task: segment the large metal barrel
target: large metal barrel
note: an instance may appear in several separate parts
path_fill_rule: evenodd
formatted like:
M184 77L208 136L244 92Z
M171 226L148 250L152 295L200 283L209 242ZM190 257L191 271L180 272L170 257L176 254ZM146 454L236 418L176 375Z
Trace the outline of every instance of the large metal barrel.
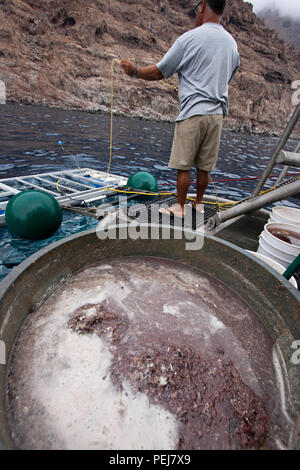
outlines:
M0 340L5 343L7 363L17 335L27 315L35 310L72 275L103 260L128 257L148 256L180 261L186 265L198 268L212 277L221 281L243 299L255 313L270 335L279 357L282 381L282 393L285 398L285 411L295 423L294 435L290 444L291 448L300 448L300 365L291 359L295 351L294 346L296 341L300 339L300 294L280 275L267 269L264 263L228 242L212 237L206 237L203 248L197 251L186 250L185 239L155 240L125 240L113 239L99 240L95 234L95 230L90 230L69 237L53 244L30 257L11 272L0 285ZM13 447L6 410L6 381L7 365L0 364L0 447L8 449Z

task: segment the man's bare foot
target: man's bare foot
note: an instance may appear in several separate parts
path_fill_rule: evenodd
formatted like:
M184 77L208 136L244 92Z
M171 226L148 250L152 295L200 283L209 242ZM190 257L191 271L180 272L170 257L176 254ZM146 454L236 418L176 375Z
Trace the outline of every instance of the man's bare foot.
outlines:
M185 215L185 208L180 206L178 203L176 205L172 206L169 208L163 208L159 209L159 212L163 214L169 214L173 215L177 217L183 218Z

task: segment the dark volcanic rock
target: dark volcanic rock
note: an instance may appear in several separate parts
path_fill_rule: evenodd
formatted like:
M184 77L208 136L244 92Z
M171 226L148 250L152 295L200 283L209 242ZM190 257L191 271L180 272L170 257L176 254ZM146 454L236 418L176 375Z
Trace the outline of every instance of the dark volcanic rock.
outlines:
M195 2L191 0L122 0L74 0L70 2L66 0L0 0L0 79L6 82L8 100L93 111L110 111L110 73L112 58L130 58L140 65L147 65L159 60L178 36L195 25L190 13ZM292 91L291 83L300 78L300 61L296 51L290 48L253 13L251 5L240 0L229 0L223 20L224 26L237 40L241 56L241 68L232 83L230 93L230 114L224 123L226 128L258 132L265 131L273 133L283 128L293 109L291 102ZM167 120L174 120L178 110L178 98L173 89L161 83L133 80L121 73L119 65L115 64L115 85L114 110L125 115Z

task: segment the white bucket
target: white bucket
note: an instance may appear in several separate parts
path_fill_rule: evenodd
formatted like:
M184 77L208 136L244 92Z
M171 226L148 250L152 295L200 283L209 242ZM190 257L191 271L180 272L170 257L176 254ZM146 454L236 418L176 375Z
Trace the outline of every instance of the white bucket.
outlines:
M260 236L259 245L257 252L266 256L272 259L287 268L292 262L295 258L300 252L300 246L290 244L278 238L271 233L270 230L275 229L283 231L290 231L296 233L300 235L300 227L295 225L276 223L269 223L265 225L264 230Z
M266 241L264 237L264 233L263 233L260 239L259 246L257 252L270 258L277 262L286 268L293 262L294 258L294 257L283 252L279 250L275 250L273 246Z
M285 223L300 226L300 209L283 206L277 206L273 208L269 219L269 223Z
M276 248L289 254L296 256L300 253L300 246L289 243L282 240L277 237L270 232L273 230L278 230L283 232L294 232L300 236L300 227L296 225L281 223L267 223L264 228L264 232L266 236L266 240L267 240Z
M250 253L256 256L270 266L280 274L282 274L285 272L286 268L277 262L272 259L261 253L251 251L247 250ZM291 277L289 280L289 281L297 290L297 283L294 277Z

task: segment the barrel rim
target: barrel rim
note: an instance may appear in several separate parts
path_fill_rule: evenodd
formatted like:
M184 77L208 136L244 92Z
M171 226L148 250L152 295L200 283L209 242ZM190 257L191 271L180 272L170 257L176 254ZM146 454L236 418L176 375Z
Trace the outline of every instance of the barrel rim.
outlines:
M295 316L296 322L286 316L286 302L289 298L293 305L300 305L300 293L290 283L278 273L270 268L262 261L253 255L231 243L211 235L207 235L208 244L204 246L204 254L198 258L207 260L208 255L215 258L211 260L214 267L220 265L227 269L226 274L232 276L232 286L224 281L227 286L235 290L234 286L238 286L237 295L241 296L257 315L268 331L274 341L274 347L279 348L284 360L281 369L288 397L290 397L289 389L296 390L289 399L288 413L292 416L300 417L300 374L299 367L289 364L291 350L290 349L291 340L300 338L300 319ZM101 242L95 237L97 229L94 228L75 234L53 243L32 255L11 271L8 275L0 284L0 322L4 319L2 308L3 300L7 302L12 295L11 291L16 290L18 282L22 282L39 269L44 258L45 264L49 263L52 252L61 257L60 261L67 256L66 252L87 246L94 247L96 242ZM175 245L162 245L162 242L171 242L167 240L157 240L158 244L153 248L149 244L145 246L151 254L143 254L144 244L138 245L132 240L117 240L117 245L113 245L114 239L109 242L105 252L101 246L96 261L112 258L107 254L112 245L123 252L127 246L131 254L113 254L112 257L127 256L150 256L165 257L158 252L167 246L165 258L182 261L181 257L183 252L187 263L199 269L198 263L194 264L195 252L191 251L184 252L182 240L171 240ZM8 428L6 409L3 405L3 397L0 396L0 421L3 434L0 434L0 447L12 448L11 436L7 434ZM278 306L274 303L273 294L270 290L270 285L278 288L282 301L282 305ZM274 316L274 335L270 329L269 314ZM260 302L264 294L266 297L264 306L260 308ZM253 297L252 304L247 301L247 294ZM246 297L242 297L247 287L251 290L250 294L245 293ZM256 299L253 290L259 284ZM253 305L258 305L261 313L256 312ZM17 302L24 302L27 292ZM232 261L231 266L224 263L228 260ZM238 270L244 266L247 273ZM1 382L5 385L3 381L3 374L0 374ZM223 259L218 258L218 252L222 255ZM299 442L295 448L300 448L300 437ZM173 232L181 230L173 227ZM30 309L23 314L24 319ZM15 334L19 332L21 326L20 324ZM212 275L212 271L203 270ZM5 393L5 386L0 394ZM46 268L44 276L49 272ZM234 275L241 272L240 277ZM55 268L58 262L55 258ZM266 315L266 305L269 310ZM0 323L0 333L3 327ZM125 248L121 244L125 241ZM87 263L85 267L93 265ZM153 241L147 239L147 243ZM174 254L174 248L178 249ZM299 430L299 425L295 432Z

